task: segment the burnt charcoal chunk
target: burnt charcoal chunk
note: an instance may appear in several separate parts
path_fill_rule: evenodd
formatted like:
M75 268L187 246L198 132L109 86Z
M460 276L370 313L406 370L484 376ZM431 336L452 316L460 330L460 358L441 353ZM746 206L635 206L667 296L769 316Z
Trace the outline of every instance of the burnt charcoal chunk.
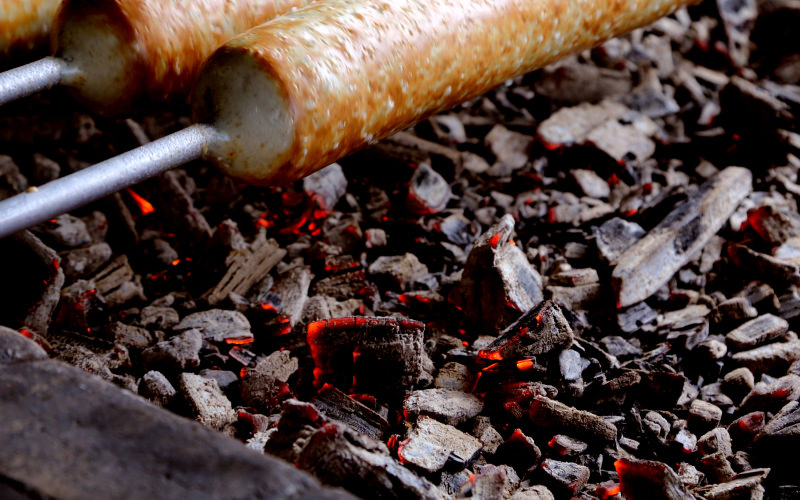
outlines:
M621 493L629 500L691 500L695 498L687 491L674 471L662 462L629 458L622 458L614 463L619 477Z
M307 339L315 366L315 383L319 386L326 382L344 390L356 385L357 392L397 394L419 383L425 374L423 365L426 358L423 347L424 324L410 319L383 317L360 317L356 316L317 321L308 325Z
M215 381L190 373L182 373L179 380L180 389L193 417L202 424L219 430L226 425L236 421L236 414L233 410L230 401L222 392Z
M520 429L516 429L503 444L500 445L495 455L495 461L498 463L504 463L513 467L518 474L523 474L536 464L542 456L542 453L531 437L525 435Z
M482 448L483 444L477 439L449 425L441 423L431 418L422 416L417 421L406 440L401 444L398 455L403 461L414 465L430 472L434 472L443 468L448 461L454 462L466 466Z
M720 422L722 415L722 410L718 407L710 403L698 399L692 402L688 416L688 421L691 428L701 431L706 431L714 427Z
M452 196L451 189L447 182L441 175L426 164L421 164L415 170L411 178L408 193L408 208L413 212L417 214L424 215L434 214L443 210Z
M147 369L164 371L168 373L175 373L192 369L198 367L200 363L199 353L202 346L202 334L196 330L189 330L142 351L142 358Z
M426 415L451 425L458 425L478 415L483 410L483 402L476 396L460 391L444 389L425 389L410 393L405 399L403 406L404 411L409 417L414 418L420 415Z
M563 462L550 459L545 459L542 463L538 471L538 475L542 478L542 482L546 484L556 495L564 495L570 497L574 496L583 489L589 479L590 471L588 467L568 462Z
M189 314L175 326L173 330L180 331L195 329L200 332L204 340L221 343L229 340L244 341L253 340L253 335L250 330L250 323L244 315L236 311L216 309Z
M160 371L149 371L142 376L138 390L140 395L148 399L156 405L164 407L168 406L176 396L177 392L167 378Z
M558 305L551 301L544 301L537 307L530 310L503 331L500 336L479 353L480 357L492 360L515 359L547 353L555 349L566 349L572 344L573 333L571 328Z
M541 278L520 248L510 243L511 236L514 229L514 220L510 215L506 215L477 239L467 259L459 286L453 291L452 300L464 310L472 328L493 332L501 330L519 316L521 312L529 310L539 304L543 298Z
M770 314L766 314L747 322L738 327L726 335L726 342L737 350L742 350L755 347L773 340L787 331L789 326L785 319Z
M595 239L599 254L602 259L612 265L616 263L618 257L645 235L644 229L636 223L627 221L623 219L614 217L605 222L597 228L595 235Z
M49 358L44 349L28 338L19 332L0 325L0 364L5 363L11 363L40 360Z
M386 447L383 443L358 434L341 424L328 423L312 434L303 449L297 461L297 466L310 472L324 483L343 487L364 498L387 498L437 500L444 500L446 497L440 489L391 458Z
M602 418L592 413L574 408L554 400L540 396L534 397L529 410L529 416L531 423L545 430L556 433L563 432L567 434L574 435L591 442L601 441L613 441L617 434L616 427Z
M332 163L326 167L308 176L303 179L303 190L311 196L317 196L320 204L325 210L332 210L341 197L347 192L347 180L340 165L336 163Z
M389 427L388 421L373 410L332 386L324 386L311 401L327 419L347 425L357 432L377 440L382 440L386 431Z
M378 258L369 266L368 270L371 275L382 278L385 278L402 290L408 290L415 284L422 281L429 276L428 268L413 254L407 253L401 256L383 256Z
M756 348L744 351L738 352L732 355L732 359L736 364L744 366L754 372L765 372L776 373L785 371L792 363L800 359L800 341L795 340L788 342L767 344Z

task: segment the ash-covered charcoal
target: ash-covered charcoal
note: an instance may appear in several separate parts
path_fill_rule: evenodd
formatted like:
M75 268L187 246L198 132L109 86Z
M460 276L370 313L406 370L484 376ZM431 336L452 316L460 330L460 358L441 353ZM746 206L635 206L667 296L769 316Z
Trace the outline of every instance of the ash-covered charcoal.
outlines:
M497 466L491 464L480 467L479 472L473 476L465 484L459 492L459 497L469 497L479 499L493 499L508 498L520 483L520 478L512 468L505 465Z
M475 377L470 371L468 367L460 363L454 362L448 362L443 365L436 374L434 381L435 388L446 389L468 392L475 386Z
M177 394L176 390L166 377L161 372L152 370L144 374L139 384L138 391L140 395L148 399L153 403L166 408L173 400Z
M414 419L421 415L429 416L450 425L457 426L478 415L483 410L483 402L477 397L471 394L459 391L446 389L425 389L412 392L404 399L403 408L406 418Z
M614 465L619 476L620 486L620 491L625 498L632 500L659 499L668 500L690 500L694 498L685 488L676 474L669 466L661 462L648 460L642 460L631 458L622 458L614 463Z
M250 323L244 315L236 311L217 309L212 309L191 314L183 318L173 329L178 332L189 330L198 330L202 336L203 340L220 343L247 343L253 340Z
M437 213L443 210L453 195L449 185L445 178L427 164L421 164L415 170L411 178L408 191L407 207L413 213L421 215L428 215Z
M543 298L541 277L528 261L522 250L516 245L511 243L511 238L514 228L514 220L510 215L506 215L477 239L467 259L460 282L453 292L452 299L456 305L462 308L472 328L490 332L501 330L519 316L521 312L527 311L539 304Z
M168 373L177 373L190 370L198 367L200 363L199 353L202 346L203 337L200 331L192 329L174 336L168 340L156 344L142 351L142 359L147 370L157 370Z
M735 364L745 367L754 372L778 373L783 372L794 362L800 359L800 340L793 340L788 342L777 342L765 345L752 349L738 352L733 354L731 358Z
M598 127L610 121L616 121L630 111L622 104L609 100L605 100L595 105L584 103L577 106L559 109L540 124L537 130L538 138L546 145L554 148L584 143L591 132Z
M303 180L303 188L305 192L311 196L315 196L319 197L319 201L322 208L326 210L332 210L339 200L347 191L347 180L340 165L336 163L332 163L326 167L310 175Z
M505 463L511 466L520 474L524 474L538 463L542 456L541 451L532 438L524 434L521 429L516 429L511 434L497 449L493 459L498 463Z
M788 322L784 319L770 314L766 314L745 323L733 330L726 335L726 342L737 350L743 350L759 346L774 340L779 337L787 331L789 327Z
M398 452L399 460L430 472L435 472L443 468L449 462L460 468L467 466L483 447L482 443L476 438L459 430L452 426L441 423L431 418L422 416L417 421L413 428L409 432L408 437L400 445Z
M501 332L500 336L478 354L482 358L492 360L515 359L547 353L555 349L561 349L568 348L573 342L573 333L571 328L558 305L551 301L544 301L537 307L531 309L516 321Z
M496 159L496 163L490 167L490 175L507 175L516 170L524 166L529 160L528 150L534 142L534 138L530 136L509 130L505 127L498 124L493 127L485 137L485 139Z
M60 302L55 317L55 323L62 328L76 332L90 332L99 326L106 312L106 302L103 296L98 290L96 285L93 281L79 280L69 286L62 289Z
M224 275L216 285L206 293L206 299L213 307L229 297L233 293L243 296L277 264L286 255L286 251L279 246L275 240L271 239L267 240L264 231L260 231L253 242L243 249L232 250L225 260L226 271Z
M358 495L368 497L409 499L442 500L448 497L439 488L392 459L385 445L364 435L360 435L342 424L328 423L309 436L297 460L297 466L312 473L324 483L341 486Z
M130 266L127 256L121 255L114 259L107 265L90 278L96 285L97 290L104 298L109 307L115 307L120 306L131 300L138 298L143 300L146 299L140 278Z
M254 297L255 301L261 309L266 310L273 308L277 313L276 321L282 329L278 333L288 333L301 319L308 296L308 292L314 275L307 266L295 266L282 272L268 293Z
M528 414L531 423L538 428L557 434L561 432L581 438L591 442L613 441L617 435L617 428L601 417L590 412L581 410L542 396L534 396Z
M618 257L626 250L632 246L645 235L644 229L636 223L615 217L605 222L596 229L595 236L595 240L600 257L605 261L612 265L616 263Z
M376 279L383 279L391 283L401 290L407 290L412 288L415 284L422 283L429 277L429 272L427 266L419 261L417 257L410 253L399 256L382 256L375 260L368 268L369 273Z
M359 392L378 394L396 394L419 383L425 375L423 341L424 324L410 319L383 317L361 317L355 316L318 321L307 325L307 339L315 366L314 373L315 383L320 386L326 382L343 389L349 389L355 384Z
M770 469L752 469L736 476L736 478L730 481L697 489L696 492L711 500L723 500L733 498L764 498L764 488L762 484L770 473Z
M286 382L294 374L298 367L298 360L287 351L276 351L268 356L257 360L254 365L243 368L241 372L240 391L242 400L247 404L262 411L269 413L278 408L282 400L288 398L291 392Z
M537 470L537 475L546 486L557 495L567 497L573 497L585 487L590 475L590 471L588 467L581 465L568 462L563 462L551 459L545 459Z
M665 283L702 248L705 243L719 230L743 198L751 191L752 175L746 168L728 167L704 184L686 201L680 204L658 225L643 238L619 256L612 275L612 283L616 289L618 307L626 307L646 299Z
M334 387L326 384L318 392L311 402L326 419L344 424L361 434L376 440L382 440L390 424L383 416Z
M222 392L215 381L192 373L182 373L179 378L180 391L192 416L202 424L214 428L219 429L236 421L236 414L233 410L230 401Z

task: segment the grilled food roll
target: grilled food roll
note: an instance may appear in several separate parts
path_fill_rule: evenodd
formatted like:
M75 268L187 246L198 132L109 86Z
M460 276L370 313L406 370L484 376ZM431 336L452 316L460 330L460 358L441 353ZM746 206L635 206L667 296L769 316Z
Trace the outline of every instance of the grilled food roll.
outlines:
M196 120L214 125L223 134L210 146L207 157L230 175L255 184L283 184L309 174L366 145L409 126L429 116L477 96L508 79L647 24L695 0L328 0L273 20L231 40L212 55L201 72L192 100Z
M49 34L60 0L0 0L0 57L4 58L14 56L20 53L31 52L46 46Z
M187 91L191 86L203 61L219 46L232 37L250 28L296 8L309 4L313 0L65 0L57 14L51 42L54 55L64 60L67 66L62 73L61 83L70 86L75 97L94 110L103 114L114 114L130 110L141 98L159 102Z

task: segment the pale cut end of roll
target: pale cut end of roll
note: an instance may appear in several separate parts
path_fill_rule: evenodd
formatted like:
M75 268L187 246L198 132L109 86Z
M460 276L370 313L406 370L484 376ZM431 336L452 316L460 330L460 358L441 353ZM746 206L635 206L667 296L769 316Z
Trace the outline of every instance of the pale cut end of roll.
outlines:
M291 157L294 144L295 132L289 102L280 84L259 61L246 52L235 50L220 50L212 56L197 82L192 100L195 121L212 124L220 133L220 139L211 143L206 157L231 176L253 184L281 183L281 169Z
M59 0L0 0L0 57L12 57L46 47L49 33L60 2Z

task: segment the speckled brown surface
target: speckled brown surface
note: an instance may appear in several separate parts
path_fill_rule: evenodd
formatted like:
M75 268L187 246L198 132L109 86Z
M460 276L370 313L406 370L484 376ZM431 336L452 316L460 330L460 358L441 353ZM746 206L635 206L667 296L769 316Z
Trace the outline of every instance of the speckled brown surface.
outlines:
M294 126L294 142L283 163L264 168L271 160L245 162L237 159L221 166L236 176L257 183L281 183L300 178L376 140L404 128L432 114L479 95L510 78L649 23L695 0L331 0L287 15L253 29L226 44L219 55L248 53L278 80L290 104Z
M46 43L48 34L59 4L60 0L0 0L0 56L5 56L18 51L30 51Z
M295 8L309 4L311 0L118 0L100 2L94 2L83 0L66 0L59 12L53 41L55 52L59 52L59 29L69 17L78 18L99 11L106 15L130 47L136 61L134 74L130 74L126 80L137 83L124 90L139 93L152 100L160 102L169 97L184 92L191 84L201 64L215 48L237 34Z

